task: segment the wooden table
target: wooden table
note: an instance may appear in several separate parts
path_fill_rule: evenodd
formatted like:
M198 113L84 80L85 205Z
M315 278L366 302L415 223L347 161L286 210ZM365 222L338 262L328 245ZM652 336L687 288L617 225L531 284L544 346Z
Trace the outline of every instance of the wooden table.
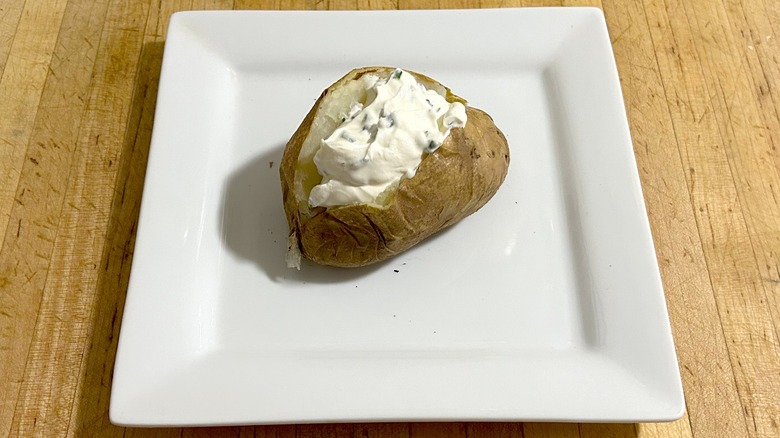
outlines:
M249 9L253 2L238 0L0 0L0 436L291 436L620 437L780 437L780 279L780 53L780 2L773 0L662 0L464 1L449 3L380 0L272 2L275 9L337 9L592 5L604 9L618 64L637 158L662 274L686 393L687 413L680 421L664 424L585 424L477 423L338 425L163 429L124 429L110 425L107 414L113 364L125 296L152 125L163 40L170 13L185 9Z

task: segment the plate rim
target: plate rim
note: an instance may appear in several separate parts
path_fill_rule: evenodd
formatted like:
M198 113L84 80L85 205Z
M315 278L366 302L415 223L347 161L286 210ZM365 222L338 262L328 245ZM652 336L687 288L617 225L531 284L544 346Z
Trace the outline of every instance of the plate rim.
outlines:
M116 389L122 387L115 384L123 379L122 368L127 366L127 349L123 347L123 341L128 335L124 334L129 320L126 307L122 320L122 325L115 365L116 372L112 388L109 419L115 424L131 426L142 425L205 425L228 424L261 424L251 420L223 422L216 421L173 423L145 422L142 415L128 415L128 403ZM311 14L326 16L335 14L330 11L184 11L173 14L166 43L166 50L163 60L160 84L161 92L172 78L174 66L170 63L171 54L176 48L176 42L183 32L192 32L186 22L189 17L217 16L226 17L253 14L260 16ZM553 416L534 419L546 421L554 420L563 421L669 421L679 418L684 414L685 408L679 369L675 366L676 378L679 383L678 393L670 395L673 400L671 405L665 409L666 414L654 417L630 418L610 418L606 416L602 418L557 418ZM605 18L600 9L591 7L560 8L554 7L542 8L515 8L501 9L502 13L537 13L543 10L547 13L583 14L598 19L602 27L601 31L609 44ZM477 9L471 10L367 11L337 11L340 15L361 14L385 14L390 11L395 15L418 14L473 14L494 13L499 9ZM356 418L351 421L418 421L427 419L432 420L455 420L464 417L452 417L398 418L391 415L386 418L375 419L369 418ZM494 420L517 421L521 419L517 417L494 417L482 415L469 420ZM666 334L671 342L671 329L665 302L662 302L664 315ZM644 221L647 225L647 235L650 239L650 247L655 258L655 250L650 233L646 210L642 201L641 209L644 213ZM328 419L289 419L281 422L340 421L339 417ZM127 300L135 299L137 294L132 290L133 271L136 266L135 259L131 271L131 283L128 287ZM639 200L643 201L635 160L633 161ZM144 188L141 215L145 212L144 206L148 191L154 190L152 186L147 184ZM155 137L153 133L149 161L150 170L153 164L155 145ZM624 126L629 145L631 144L627 121ZM618 84L618 92L615 96L623 103L622 93ZM139 219L139 237L144 230ZM613 60L614 75L617 79L617 68ZM274 421L264 421L262 424L273 424ZM676 366L676 355L672 344L672 353L675 357ZM163 100L158 98L158 109ZM136 245L143 240L137 237ZM610 44L609 55L613 56ZM155 123L160 114L155 115ZM664 301L663 292L660 299ZM657 280L660 284L660 273ZM631 158L635 159L632 151Z

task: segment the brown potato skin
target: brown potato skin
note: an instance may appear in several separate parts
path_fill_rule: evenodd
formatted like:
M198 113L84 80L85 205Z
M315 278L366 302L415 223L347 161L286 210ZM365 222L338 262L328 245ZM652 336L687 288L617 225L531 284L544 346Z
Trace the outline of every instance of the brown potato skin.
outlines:
M387 67L370 67L352 71L324 91L285 147L280 172L285 210L290 228L290 245L295 246L305 258L320 264L341 267L359 267L382 261L410 248L426 238L477 211L491 199L506 177L510 159L508 144L505 137L487 113L467 105L467 122L464 128L453 129L442 145L434 152L424 157L414 177L402 181L389 205L382 208L363 204L314 209L308 214L299 210L294 188L296 167L302 144L316 115L320 102L329 91L348 80L353 80L368 72L386 72ZM432 82L430 78L411 72L423 82ZM463 100L448 91L448 101Z

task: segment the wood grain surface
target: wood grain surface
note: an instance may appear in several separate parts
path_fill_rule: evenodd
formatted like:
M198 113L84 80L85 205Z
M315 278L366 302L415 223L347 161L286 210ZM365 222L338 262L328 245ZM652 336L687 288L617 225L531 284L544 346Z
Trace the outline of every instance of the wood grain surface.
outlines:
M780 437L780 93L780 34L780 2L773 0L579 0L456 1L368 0L335 1L165 0L0 0L0 436L257 437L516 437L539 438L580 437ZM660 424L430 423L257 426L210 428L133 429L111 426L107 413L114 359L127 284L150 139L167 21L174 11L196 9L255 9L260 7L272 9L384 9L543 6L597 6L605 12L616 57L642 183L664 285L685 390L687 410L682 420Z

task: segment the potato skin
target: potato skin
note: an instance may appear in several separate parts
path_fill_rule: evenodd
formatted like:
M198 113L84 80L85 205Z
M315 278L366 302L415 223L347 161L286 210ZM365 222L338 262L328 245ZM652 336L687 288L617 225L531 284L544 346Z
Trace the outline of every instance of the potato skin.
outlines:
M321 101L333 88L371 72L382 74L394 70L386 67L370 67L354 70L324 91L285 147L280 172L285 210L290 228L289 250L295 258L297 251L306 258L320 264L341 267L360 267L384 260L408 249L435 233L457 222L478 210L490 200L505 179L510 159L506 138L486 112L466 105L467 122L464 128L455 128L436 151L424 157L414 177L402 181L388 206L380 207L363 204L325 208L319 207L303 212L299 207L303 201L294 189L301 147L317 114ZM423 83L435 81L411 71ZM463 100L447 91L449 101Z

